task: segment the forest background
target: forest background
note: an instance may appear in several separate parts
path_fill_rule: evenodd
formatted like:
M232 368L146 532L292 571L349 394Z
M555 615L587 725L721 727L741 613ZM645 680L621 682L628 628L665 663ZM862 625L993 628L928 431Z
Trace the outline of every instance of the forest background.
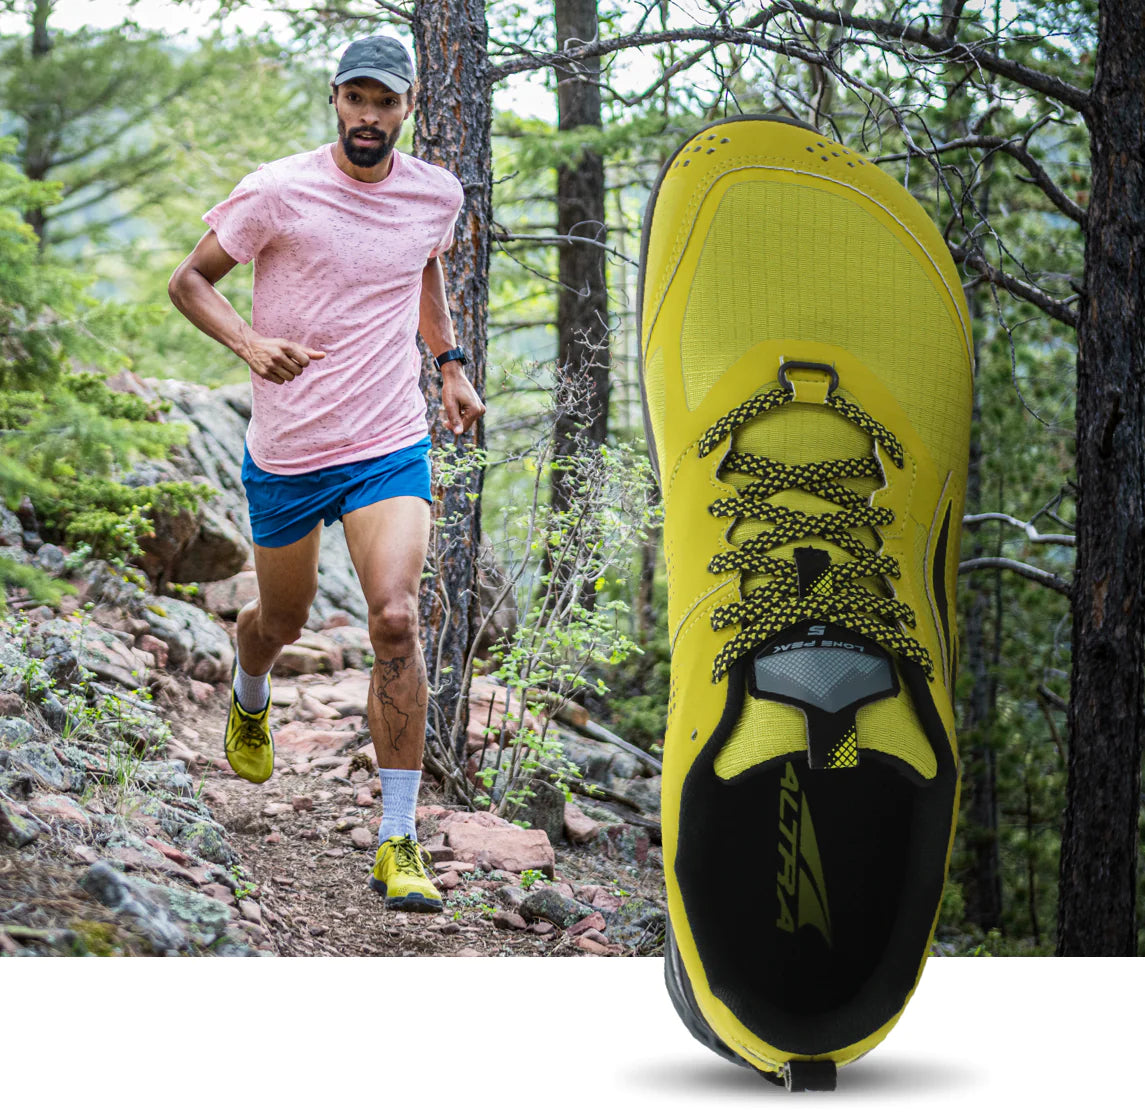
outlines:
M0 489L11 506L27 493L63 541L130 561L149 512L114 480L140 454L161 454L178 434L99 382L119 369L216 385L245 380L248 370L179 316L165 296L169 274L202 234L201 216L256 165L328 142L335 134L327 87L338 54L355 36L395 33L417 52L423 90L399 148L451 166L468 188L456 246L445 261L455 318L489 408L483 433L458 456L437 428L438 476L450 497L439 519L437 569L442 582L483 564L518 609L518 640L490 664L528 689L573 693L618 736L654 754L662 740L669 679L664 577L641 419L635 322L636 259L647 192L664 158L703 122L736 112L789 112L856 148L904 183L943 229L962 270L976 335L976 401L960 589L959 739L964 773L962 813L939 930L984 953L1135 953L1141 946L1141 604L1126 605L1127 653L1106 639L1105 654L1130 676L1128 691L1077 673L1079 425L1107 439L1130 487L1106 540L1141 578L1141 386L1131 387L1135 359L1109 357L1123 377L1113 424L1078 404L1079 332L1097 239L1092 156L1113 124L1089 94L1101 50L1130 49L1133 3L1114 16L1097 3L665 3L296 3L83 3L0 0L0 426L11 449L0 461ZM429 590L423 612L439 682L433 758L448 781L453 730L482 614L445 614ZM1121 733L1080 732L1071 720L1072 698L1122 709ZM1136 249L1144 211L1121 191L1131 235L1110 226L1099 239ZM219 287L245 317L250 313L250 272L239 267ZM13 567L5 574L17 589L52 596L47 579ZM1094 835L1094 816L1132 838ZM191 499L193 492L171 488L151 498ZM1140 328L1140 304L1121 323Z

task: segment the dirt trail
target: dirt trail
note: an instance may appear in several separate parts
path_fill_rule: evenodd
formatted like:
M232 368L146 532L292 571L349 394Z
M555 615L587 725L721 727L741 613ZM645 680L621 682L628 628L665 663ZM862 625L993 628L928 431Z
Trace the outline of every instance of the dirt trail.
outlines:
M236 778L223 759L223 737L228 709L227 687L221 684L207 702L174 707L167 711L177 738L200 757L193 774L216 819L227 827L227 840L239 854L247 884L253 888L240 908L253 912L262 927L249 929L259 948L281 955L586 955L571 935L549 925L523 930L494 926L493 911L502 907L493 894L507 884L519 885L520 876L506 871L463 873L456 888L444 892L445 911L437 915L386 912L382 899L366 885L373 861L381 799L363 800L376 784L377 774L358 767L346 779L338 768L301 773L287 750L279 750L274 776L260 786ZM567 896L593 899L593 887L603 894L602 904L635 898L663 905L662 872L656 868L638 868L560 843L555 847L557 862L553 885ZM419 836L423 844L437 831L437 819L425 815L427 805L441 804L431 778L424 777L420 799ZM358 716L305 724L330 731L362 726ZM329 684L332 678L315 676L275 680L276 687ZM289 711L272 708L272 727L278 731L289 721ZM365 845L362 828L369 829L371 840Z

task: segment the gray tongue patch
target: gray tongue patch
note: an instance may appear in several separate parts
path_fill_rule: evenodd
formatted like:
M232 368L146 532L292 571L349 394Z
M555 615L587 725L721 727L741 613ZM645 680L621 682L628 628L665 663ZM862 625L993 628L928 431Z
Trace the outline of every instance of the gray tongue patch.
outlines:
M797 706L805 712L808 726L808 759L810 768L843 769L857 766L859 758L855 713L862 705L898 694L898 680L889 655L874 641L833 624L801 621L770 640L755 653L749 676L749 691L753 697ZM826 554L814 549L797 549L795 553L800 579L800 595L806 594L827 565Z

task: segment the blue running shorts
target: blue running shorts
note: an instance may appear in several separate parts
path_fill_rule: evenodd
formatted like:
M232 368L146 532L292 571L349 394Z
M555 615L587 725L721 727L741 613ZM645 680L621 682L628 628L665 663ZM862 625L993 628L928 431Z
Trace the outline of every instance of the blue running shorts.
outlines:
M273 474L260 469L252 460L245 445L241 476L246 492L252 536L257 545L265 547L284 547L306 536L321 519L327 526L354 510L397 496L416 496L431 502L430 471L428 452L431 442L427 435L415 444L379 457L292 475Z

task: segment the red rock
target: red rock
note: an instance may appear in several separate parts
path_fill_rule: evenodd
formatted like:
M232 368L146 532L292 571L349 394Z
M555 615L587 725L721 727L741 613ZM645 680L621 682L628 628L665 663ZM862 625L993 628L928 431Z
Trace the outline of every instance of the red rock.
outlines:
M333 612L328 616L323 625L323 630L349 626L353 624L352 616L341 610Z
M66 823L71 823L86 827L90 826L91 818L85 809L74 804L62 796L46 796L34 799L29 802L30 810L39 818L49 820L56 820Z
M167 666L169 651L167 643L150 633L144 633L137 638L137 648L152 655L158 668L163 668Z
M421 805L416 808L415 813L416 820L420 821L430 819L439 819L445 816L452 814L451 810L440 805Z
M314 757L327 756L339 753L344 746L354 741L356 737L354 733L346 731L316 730L302 723L290 722L275 731L275 750L283 755L284 760L301 761Z
M591 928L581 933L583 937L594 941L602 945L608 945L608 940L599 929Z
M473 816L455 816L446 829L447 843L459 857L473 857L479 866L486 865L519 873L526 869L539 869L551 877L555 868L555 853L544 830L527 830L515 827L501 820L501 826L486 822L497 818L484 813L477 813Z
M576 938L575 942L578 947L592 954L601 955L611 955L616 953L611 947L596 940L586 934Z
M312 810L314 805L313 799L309 796L293 796L291 802L291 807L296 812L308 812Z
M474 958L481 957L480 952L475 949L470 947L460 949L456 953L456 957Z
M0 716L7 717L11 716L16 717L23 717L23 701L20 696L15 693L7 692L0 692Z
M356 848L363 849L370 849L374 847L374 837L367 827L357 827L350 831L351 841Z
M489 828L510 828L514 826L502 817L483 811L473 813L446 810L446 814L439 818L439 830L447 831L456 824Z
M530 930L536 934L546 936L554 933L556 929L554 925L547 921L537 921L530 926Z
M566 802L564 808L564 832L567 839L574 844L584 843L592 839L600 828L600 824L590 818L574 803Z
M262 815L266 817L273 817L291 811L291 805L284 802L271 802L264 806L262 810Z
M145 837L145 842L161 852L169 859L179 865L184 867L190 865L190 859L180 850L152 836Z
M229 887L216 882L206 884L201 887L203 893L231 907L236 906L236 901L233 893Z
M320 702L307 692L303 692L300 698L298 710L293 714L296 719L306 721L335 719L339 717L337 712L332 708Z
M550 887L564 896L575 899L573 888L571 884L562 880L555 880Z
M207 609L220 617L233 618L241 608L258 596L257 574L253 571L241 571L226 579L207 582L202 585L202 599Z
M527 922L519 914L505 910L498 910L493 914L492 921L494 926L503 929L522 930L526 930L528 926Z
M602 911L614 911L620 908L623 899L602 886L586 886L579 891L578 899Z
M188 683L189 695L193 702L200 703L208 702L214 698L214 686L205 682L199 680L191 679Z
M594 912L567 928L567 933L573 937L581 935L591 930L601 932L606 928L606 923L600 912Z
M434 884L441 890L451 890L457 887L461 883L459 874L453 870L448 871L437 875L434 879Z
M374 791L375 784L360 786L355 797L355 804L359 807L372 807L376 795ZM378 788L380 793L380 784L376 784Z
M85 864L92 865L99 860L99 854L92 848L85 845L76 845L71 848L71 852L74 857Z
M453 850L446 847L450 856L442 860L434 859L435 868L447 871L471 872L476 868L473 862L452 860Z
M281 842L282 837L279 832L271 832L265 836L264 843L270 845L276 845Z
M262 918L261 913L261 909L257 902L249 899L242 899L238 901L238 907L240 915L243 919L257 924L261 924Z

